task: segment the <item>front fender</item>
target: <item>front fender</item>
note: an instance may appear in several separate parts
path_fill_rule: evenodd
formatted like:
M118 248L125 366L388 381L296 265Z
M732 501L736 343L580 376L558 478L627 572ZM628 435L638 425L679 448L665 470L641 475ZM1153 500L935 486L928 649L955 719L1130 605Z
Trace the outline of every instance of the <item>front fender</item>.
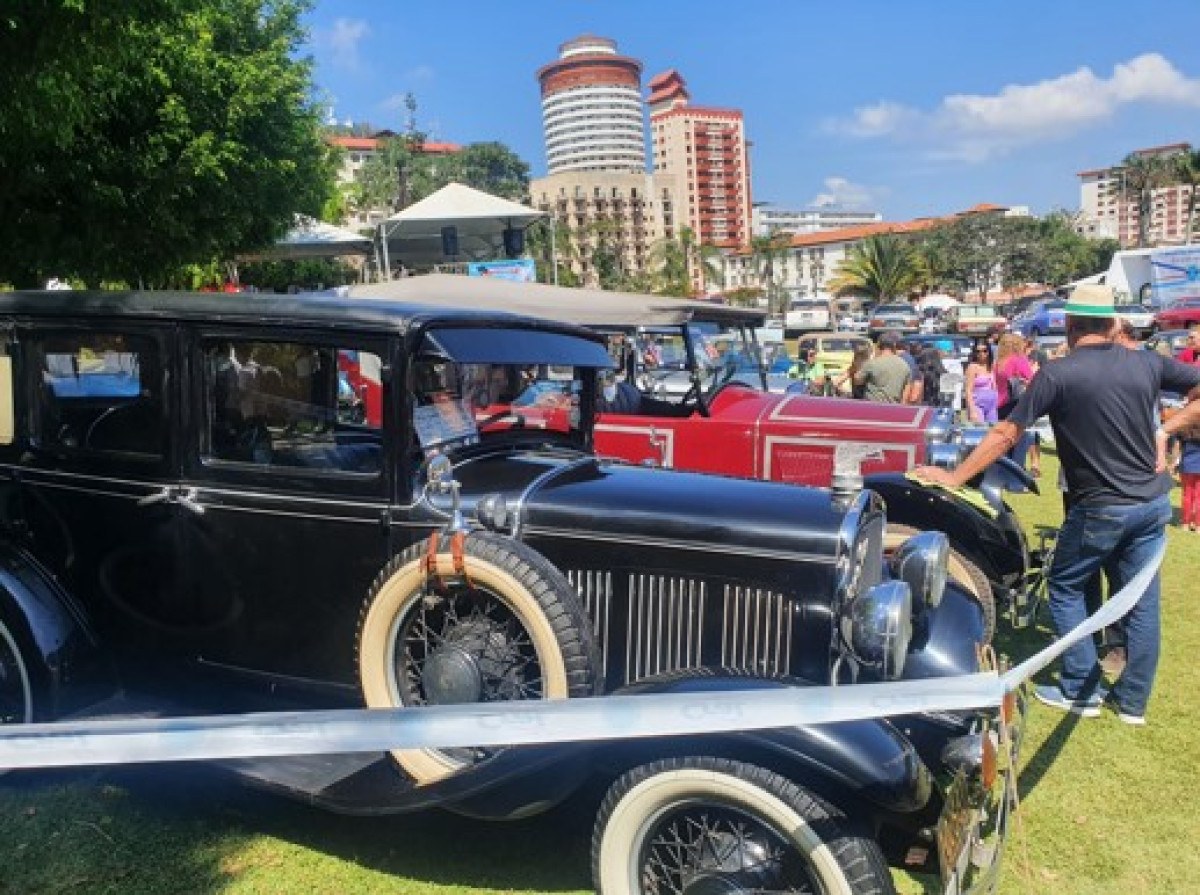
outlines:
M838 801L866 802L895 814L919 811L929 802L933 777L913 746L886 718L864 720L665 740L643 740L612 744L615 754L600 757L625 762L651 760L662 757L668 749L675 753L709 752L763 764ZM645 679L618 691L622 693L706 693L753 689L773 689L806 686L802 680L753 677L735 672L698 670Z
M14 630L20 643L34 654L26 656L34 682L37 718L48 720L74 712L113 694L117 686L112 668L80 610L49 574L28 552L6 540L0 540L0 614Z
M1025 536L1014 514L1005 505L994 518L946 490L920 484L899 473L883 473L865 477L865 486L879 494L885 501L888 521L918 529L942 531L947 535L953 548L980 568L996 590L1003 591L1024 576L1028 568L1028 550Z

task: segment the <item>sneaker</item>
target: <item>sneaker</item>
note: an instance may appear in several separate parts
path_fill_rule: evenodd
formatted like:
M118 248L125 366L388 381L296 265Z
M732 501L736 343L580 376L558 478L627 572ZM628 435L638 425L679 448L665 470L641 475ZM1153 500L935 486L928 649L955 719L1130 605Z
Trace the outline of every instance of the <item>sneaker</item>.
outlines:
M1121 722L1130 726L1146 726L1146 720L1144 714L1137 714L1124 711L1120 707L1110 695L1105 701L1108 707L1114 711Z
M1062 691L1058 685L1039 685L1034 688L1034 696L1041 702L1049 706L1084 717L1098 717L1106 694L1102 692L1097 692L1086 698L1070 700Z

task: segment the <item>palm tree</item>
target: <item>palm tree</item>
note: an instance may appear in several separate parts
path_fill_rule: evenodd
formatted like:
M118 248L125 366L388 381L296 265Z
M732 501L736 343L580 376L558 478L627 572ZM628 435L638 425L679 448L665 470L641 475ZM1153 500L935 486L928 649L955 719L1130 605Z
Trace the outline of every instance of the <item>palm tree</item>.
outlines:
M651 248L649 254L652 289L661 294L685 297L691 293L691 287L688 268L687 249L682 239L682 232L680 239L666 237L656 242Z
M1173 156L1153 155L1135 152L1127 156L1122 164L1122 176L1120 192L1123 201L1135 201L1138 215L1138 248L1148 247L1154 190L1169 181L1174 167Z
M786 236L776 235L752 237L751 250L752 261L758 273L759 279L766 289L768 300L768 311L781 314L785 309L780 306L775 274L780 262L784 260L790 247L790 241Z
M1190 241L1196 231L1196 221L1195 217L1197 206L1200 201L1200 150L1192 150L1179 153L1175 158L1175 174L1178 182L1189 187L1188 203L1185 223L1184 242Z
M838 268L830 285L835 294L855 293L864 294L882 301L904 295L920 280L920 268L912 247L908 242L889 233L867 237L863 242L853 247Z

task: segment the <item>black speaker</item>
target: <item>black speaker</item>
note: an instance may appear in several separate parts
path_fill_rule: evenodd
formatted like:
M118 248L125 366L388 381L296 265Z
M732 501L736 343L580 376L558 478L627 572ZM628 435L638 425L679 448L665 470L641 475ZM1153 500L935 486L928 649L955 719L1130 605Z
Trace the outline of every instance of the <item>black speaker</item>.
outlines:
M524 229L509 227L504 229L503 234L503 242L505 255L509 258L515 258L519 256L524 252L525 236Z
M459 252L457 228L454 226L446 226L441 229L442 250L445 257L453 257L457 256Z

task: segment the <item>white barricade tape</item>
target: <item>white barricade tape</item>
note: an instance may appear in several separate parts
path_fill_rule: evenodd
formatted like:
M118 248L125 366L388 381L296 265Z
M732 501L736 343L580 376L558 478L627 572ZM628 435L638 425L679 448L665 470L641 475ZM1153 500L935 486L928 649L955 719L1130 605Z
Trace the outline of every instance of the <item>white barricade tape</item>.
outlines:
M94 720L0 727L0 768L13 769L381 751L401 749L510 746L746 731L884 717L920 712L962 710L998 706L1008 692L1051 663L1065 649L1121 617L1134 605L1158 570L1165 551L1160 551L1125 587L1077 629L1002 676L994 672L902 682L681 694L621 695L597 698L380 709L352 709L179 718Z

